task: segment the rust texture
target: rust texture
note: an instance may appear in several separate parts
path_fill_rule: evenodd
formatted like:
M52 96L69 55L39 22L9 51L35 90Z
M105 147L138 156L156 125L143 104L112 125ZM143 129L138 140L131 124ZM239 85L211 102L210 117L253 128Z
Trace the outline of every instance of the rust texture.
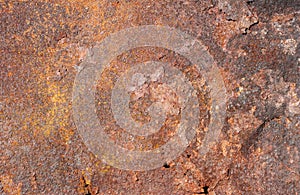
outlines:
M300 6L299 0L219 0L189 1L165 0L161 1L149 0L70 0L20 1L1 0L0 5L0 66L1 70L0 135L0 194L198 194L300 194ZM145 149L152 149L160 146L173 136L175 127L180 119L177 113L176 96L159 84L154 83L131 95L132 118L142 122L151 120L145 111L155 98L165 98L174 111L167 121L161 132L152 136L150 141L139 137L133 140L116 125L109 106L112 88L120 74L133 64L151 60L167 62L181 70L199 91L200 109L199 130L192 142L182 155L156 169L148 171L129 171L117 169L104 163L85 146L77 130L72 114L72 93L75 76L80 70L82 60L88 55L89 49L112 33L126 28L143 25L163 25L173 27L188 33L201 41L213 57L223 77L227 93L226 117L219 139L204 156L198 151L209 122L211 99L205 81L186 58L166 49L149 47L137 48L126 52L115 58L103 73L103 77L98 82L95 101L99 120L111 128L106 130L111 139L123 147L131 149L141 146Z

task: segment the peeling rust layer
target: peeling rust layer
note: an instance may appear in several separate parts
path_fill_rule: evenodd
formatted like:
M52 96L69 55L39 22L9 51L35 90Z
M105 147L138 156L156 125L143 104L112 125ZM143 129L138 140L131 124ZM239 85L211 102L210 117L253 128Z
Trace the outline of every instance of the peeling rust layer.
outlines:
M300 194L300 56L300 6L297 0L251 0L246 1L220 0L191 1L113 0L93 1L89 0L41 1L20 1L0 1L0 66L1 70L0 137L0 194ZM202 100L200 107L201 115L199 131L189 147L181 156L157 169L145 172L123 171L106 165L88 150L78 133L72 117L72 88L76 74L80 69L80 64L91 48L110 34L124 28L146 25L165 25L177 28L201 40L215 60L222 74L228 95L226 118L219 140L206 155L200 155L198 151L209 122L211 101L205 81L192 67L186 59L170 51L159 48L140 48L128 51L116 58L104 73L106 81L100 80L95 102L99 103L97 116L107 125L116 128L113 119L109 113L105 114L99 110L109 109L105 103L110 99L110 92L117 76L133 63L156 59L170 63L182 70L199 90L198 99ZM171 128L165 133L161 133L150 143L140 138L131 143L121 140L119 144L129 149L137 143L154 148L164 143L174 133ZM132 103L133 116L140 121L149 120L144 112L149 105L150 97ZM172 117L167 125L176 125L179 119L177 115ZM114 139L121 138L112 131L106 132Z

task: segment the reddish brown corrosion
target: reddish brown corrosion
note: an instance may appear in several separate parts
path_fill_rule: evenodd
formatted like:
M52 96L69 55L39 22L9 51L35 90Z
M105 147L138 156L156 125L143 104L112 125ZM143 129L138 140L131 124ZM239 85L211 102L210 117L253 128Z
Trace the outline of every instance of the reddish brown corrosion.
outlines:
M300 9L298 1L255 0L251 1L214 0L198 1L106 0L100 1L88 0L4 1L0 3L1 98L0 109L0 194L297 194L300 190L300 145L299 128L300 114L299 65L300 61L299 42ZM223 77L228 96L225 122L219 139L206 155L199 155L199 148L202 144L209 121L211 100L205 81L183 57L161 48L140 48L131 50L115 58L110 67L104 73L108 79L99 81L98 91L95 102L101 101L99 108L109 108L109 93L118 75L132 64L156 59L170 63L184 72L200 92L197 97L203 101L200 106L201 116L199 120L201 130L183 154L174 160L155 170L138 172L121 170L108 166L92 154L84 144L75 126L72 115L72 92L75 76L82 69L81 62L92 47L114 32L127 28L142 25L161 25L173 27L190 34L202 42L213 57ZM139 120L148 120L144 112L148 102L147 96L142 102L133 102L132 111ZM149 148L161 145L174 133L171 128L153 139ZM139 139L134 142L119 143L129 148L133 148L140 143L146 148L150 141ZM112 116L98 112L98 117L108 125L113 126ZM173 116L167 123L175 126L180 118ZM122 139L118 133L108 132L113 139Z

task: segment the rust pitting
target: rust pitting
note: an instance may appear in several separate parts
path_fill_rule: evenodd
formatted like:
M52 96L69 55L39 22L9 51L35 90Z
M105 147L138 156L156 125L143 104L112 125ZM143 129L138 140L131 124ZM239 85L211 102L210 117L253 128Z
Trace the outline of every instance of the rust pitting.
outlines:
M230 18L220 11L216 1L174 1L100 1L53 1L44 2L36 1L5 1L0 3L0 49L2 53L1 60L1 95L4 100L1 104L0 157L0 193L15 194L21 193L94 194L148 194L182 194L203 193L205 186L210 187L206 190L212 194L242 194L248 192L267 194L296 194L299 190L299 108L299 39L299 4L295 1L274 1L254 0L245 5L258 20L258 24L248 26L247 35L242 35L238 28L239 18ZM228 104L227 115L228 121L223 129L220 142L205 156L199 156L196 149L201 143L201 139L197 139L175 162L167 162L170 168L163 167L147 172L122 171L107 166L97 159L82 143L71 117L71 90L76 73L76 67L89 48L110 34L124 28L146 24L154 24L167 25L178 28L200 38L221 67L227 91L232 95ZM243 145L252 145L246 158L242 155ZM88 170L83 177L91 177L82 182L82 170ZM270 112L277 113L276 117L269 121ZM233 8L232 13L245 13ZM208 125L204 119L203 126Z

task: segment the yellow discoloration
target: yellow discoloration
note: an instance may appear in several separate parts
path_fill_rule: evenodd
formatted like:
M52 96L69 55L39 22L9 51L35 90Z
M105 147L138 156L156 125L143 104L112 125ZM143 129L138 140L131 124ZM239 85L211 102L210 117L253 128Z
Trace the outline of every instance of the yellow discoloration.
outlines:
M110 171L111 167L112 166L107 165L102 167L99 169L99 172L104 174Z
M258 147L255 152L258 154L261 154L262 153L262 149L259 147Z
M80 184L77 190L79 193L80 194L88 194L91 190L91 185L92 171L91 169L87 167L86 170L82 170L81 173Z
M62 81L56 81L52 78L55 77L55 70L61 65L68 67L70 75L70 69L84 56L86 51L82 51L82 47L76 44L72 44L68 38L61 38L58 42L55 48L50 46L44 48L38 52L39 61L43 63L46 68L43 72L39 70L34 70L37 80L38 90L40 94L44 94L42 98L45 103L45 105L38 106L42 113L34 113L25 117L23 122L25 129L33 129L34 136L39 136L42 134L47 137L52 135L58 132L66 144L68 142L74 133L70 126L71 94L70 92L71 84L64 85ZM113 28L112 26L112 17L106 18L103 7L111 6L115 8L118 8L114 14L122 20L126 20L128 17L128 6L136 6L131 3L112 3L112 5L108 5L109 3L94 1L79 0L79 1L68 0L69 6L65 6L67 15L73 15L73 8L77 7L79 12L83 12L85 9L89 9L89 16L80 20L75 24L70 23L70 30L75 26L84 26L88 23L99 24L99 28L101 31L90 36L91 42L97 42L102 40L107 35L111 33L111 29L120 29L116 25L122 25L122 21L115 23ZM30 27L23 32L23 36L30 36L33 40L38 38L37 35L40 32ZM49 13L43 16L46 25L49 20L51 14ZM22 41L22 37L15 37L18 41ZM14 5L9 4L9 10ZM60 24L62 26L66 23L62 21ZM58 7L61 5L55 4L54 6ZM58 54L62 55L57 58Z
M85 183L88 185L92 184L91 183L91 181L92 169L88 167L86 167L86 170L83 170L82 173L85 179Z
M70 108L66 107L67 104L68 106L68 100L65 93L62 92L61 86L53 82L49 81L47 81L48 89L48 93L51 97L50 100L52 104L52 106L50 110L49 110L47 114L47 118L48 118L46 127L44 130L44 135L49 136L52 130L54 130L57 128L62 135L65 140L65 143L69 141L70 136L72 136L73 132L68 131L67 127L69 122L67 117L65 116L68 116Z
M230 146L229 142L225 140L223 140L221 144L221 145L223 156L227 156L227 147Z
M5 176L1 176L0 179L1 183L3 187L3 190L6 194L11 195L20 195L22 194L21 190L22 186L22 183L16 184L13 182L12 177L13 176L6 175Z

